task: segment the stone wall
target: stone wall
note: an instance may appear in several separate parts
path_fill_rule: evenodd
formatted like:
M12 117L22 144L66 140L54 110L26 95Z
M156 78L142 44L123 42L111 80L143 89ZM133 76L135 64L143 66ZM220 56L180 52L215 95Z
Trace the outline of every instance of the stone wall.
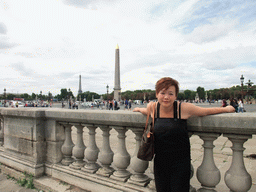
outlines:
M132 191L148 191L152 190L150 179L145 173L148 166L148 162L138 161L135 155L144 127L146 118L143 114L125 111L83 110L53 109L39 108L21 108L17 109L5 108L0 110L1 118L3 122L0 133L4 136L4 146L2 151L0 151L0 162L5 165L20 171L31 173L37 177L47 174L67 182L71 182L72 177L73 184L83 188L85 183L92 188L96 184L102 186L98 189L106 189L121 190L128 187ZM243 143L253 135L256 134L256 113L232 113L208 116L206 117L196 117L188 119L188 127L190 135L197 134L205 143L205 153L212 154L202 161L203 166L200 167L198 179L203 186L216 186L218 182L214 184L204 180L206 174L209 167L213 167L217 179L219 174L213 160L212 143L217 137L222 134L230 139L234 145L232 149L236 154L236 158L243 159ZM130 129L136 136L134 140L136 147L134 154L131 156L127 153L125 143L125 133ZM117 138L118 142L117 151L114 155L109 146L109 130L112 128L118 132ZM103 132L103 146L100 151L95 144L95 131L98 126ZM234 182L226 179L227 186L232 190L236 181L232 172L233 166L227 173ZM240 171L247 183L244 191L251 185L250 176L242 167ZM83 127L89 128L88 142L88 146L83 146ZM71 128L73 125L77 131L77 141L74 145L71 138ZM98 160L104 171L97 167ZM128 166L132 168L132 172L126 170ZM116 170L109 166L113 164ZM243 166L238 163L238 168ZM104 160L110 161L104 164Z

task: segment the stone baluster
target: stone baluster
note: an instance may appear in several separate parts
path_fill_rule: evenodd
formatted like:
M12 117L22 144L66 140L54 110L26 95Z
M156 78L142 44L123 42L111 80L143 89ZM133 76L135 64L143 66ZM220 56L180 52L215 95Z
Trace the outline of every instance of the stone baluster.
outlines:
M64 157L61 162L63 165L67 165L67 166L71 164L73 161L72 154L72 150L74 146L74 143L72 142L71 135L71 127L73 126L66 122L60 122L60 124L64 126L65 132L65 140L61 148L61 151L64 156Z
M215 147L213 144L214 140L216 140L220 135L221 134L209 133L197 133L197 134L204 142L203 146L204 148L204 155L202 163L198 168L197 171L197 178L200 183L201 183L202 187L199 191L209 191L207 190L215 191L214 189L216 186L220 181L221 177L219 169L216 167L213 156L213 148Z
M126 149L125 138L126 138L125 134L127 131L128 130L124 127L120 127L116 126L114 128L118 133L118 145L117 150L114 154L113 161L113 163L117 169L110 177L113 179L119 180L125 182L129 178L130 174L130 172L126 170L130 163L130 156Z
M82 170L87 172L94 173L98 170L99 166L96 162L98 158L99 149L98 148L96 144L95 137L96 132L95 131L97 127L93 125L83 124L82 125L87 127L89 130L89 141L88 146L85 150L84 152L84 156L86 163Z
M146 175L144 174L148 167L149 163L148 161L144 161L137 158L137 154L139 149L142 137L142 135L144 131L144 129L140 128L132 128L133 133L135 134L136 146L134 153L132 156L131 161L131 167L133 171L133 173L129 180L128 179L128 183L130 183L138 185L145 186L150 182L150 178Z
M190 175L190 179L192 179L194 175L194 168L191 162L191 170ZM189 192L196 192L196 189L191 185L190 184L190 188ZM188 132L189 139L194 133L192 132Z
M4 118L0 117L0 146L3 146L4 142L4 128L3 119Z
M71 123L72 125L76 127L77 131L77 138L75 146L73 148L72 153L75 158L75 162L74 162L68 166L72 167L71 168L79 170L80 169L85 165L85 162L83 161L84 155L84 151L86 147L85 146L83 140L83 126L77 123Z
M101 163L102 167L97 171L97 175L98 174L108 177L113 173L114 169L111 167L110 166L113 161L113 156L114 154L112 150L111 150L109 138L110 136L109 131L112 129L108 126L100 125L99 127L103 132L102 136L103 136L102 148L101 149L99 153L98 160Z
M239 135L227 134L223 134L223 136L228 137L228 139L232 142L232 146L231 148L233 151L232 161L231 165L229 169L225 174L224 180L230 191L237 192L248 192L252 185L252 179L249 173L247 172L244 164L243 155L244 148L243 145L248 139L252 138L252 135Z

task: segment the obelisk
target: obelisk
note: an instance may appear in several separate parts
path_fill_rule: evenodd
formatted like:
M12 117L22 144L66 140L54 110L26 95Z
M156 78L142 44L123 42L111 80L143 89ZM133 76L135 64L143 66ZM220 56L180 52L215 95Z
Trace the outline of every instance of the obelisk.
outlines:
M120 101L121 99L121 94L120 79L120 65L119 52L119 48L118 44L117 44L115 52L115 74L114 89L114 98L116 101Z
M81 81L81 75L79 75L79 87L78 94L82 94L82 90Z

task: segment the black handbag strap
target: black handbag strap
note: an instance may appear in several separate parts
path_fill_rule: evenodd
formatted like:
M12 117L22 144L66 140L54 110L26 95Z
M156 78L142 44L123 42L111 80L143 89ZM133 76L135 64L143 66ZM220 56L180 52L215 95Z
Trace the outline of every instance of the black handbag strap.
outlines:
M160 103L158 101L157 106L157 118L159 118L159 113L160 107Z
M174 114L174 119L177 120L177 101L175 100L173 104Z
M154 132L154 127L155 115L155 108L156 104L154 101L153 105L152 109L153 107L153 116L154 118L152 118L152 123L151 121L152 125L151 128L152 128L151 132ZM147 118L145 127L145 131L148 127L148 124L149 118L151 114L151 108L148 108L147 113Z
M179 119L181 119L181 102L179 102Z

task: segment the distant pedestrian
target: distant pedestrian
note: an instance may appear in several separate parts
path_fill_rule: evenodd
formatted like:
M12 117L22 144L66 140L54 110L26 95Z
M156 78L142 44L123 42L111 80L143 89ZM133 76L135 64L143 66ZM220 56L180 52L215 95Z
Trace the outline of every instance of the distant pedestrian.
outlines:
M236 112L238 112L238 104L236 99L231 98L230 101L230 105L234 107Z
M227 102L224 98L222 102L222 107L226 107L227 106Z
M117 106L117 102L114 98L114 110L118 110L117 108L118 104Z
M113 102L111 101L109 101L109 110L113 110Z
M127 101L126 98L124 102L125 106L124 110L128 109L128 99Z
M132 102L131 99L129 99L128 104L128 110L132 110L131 109Z
M107 109L109 109L109 100L105 101L106 110Z
M244 107L243 100L241 99L239 99L238 106L238 113L241 112L243 113L244 111Z

